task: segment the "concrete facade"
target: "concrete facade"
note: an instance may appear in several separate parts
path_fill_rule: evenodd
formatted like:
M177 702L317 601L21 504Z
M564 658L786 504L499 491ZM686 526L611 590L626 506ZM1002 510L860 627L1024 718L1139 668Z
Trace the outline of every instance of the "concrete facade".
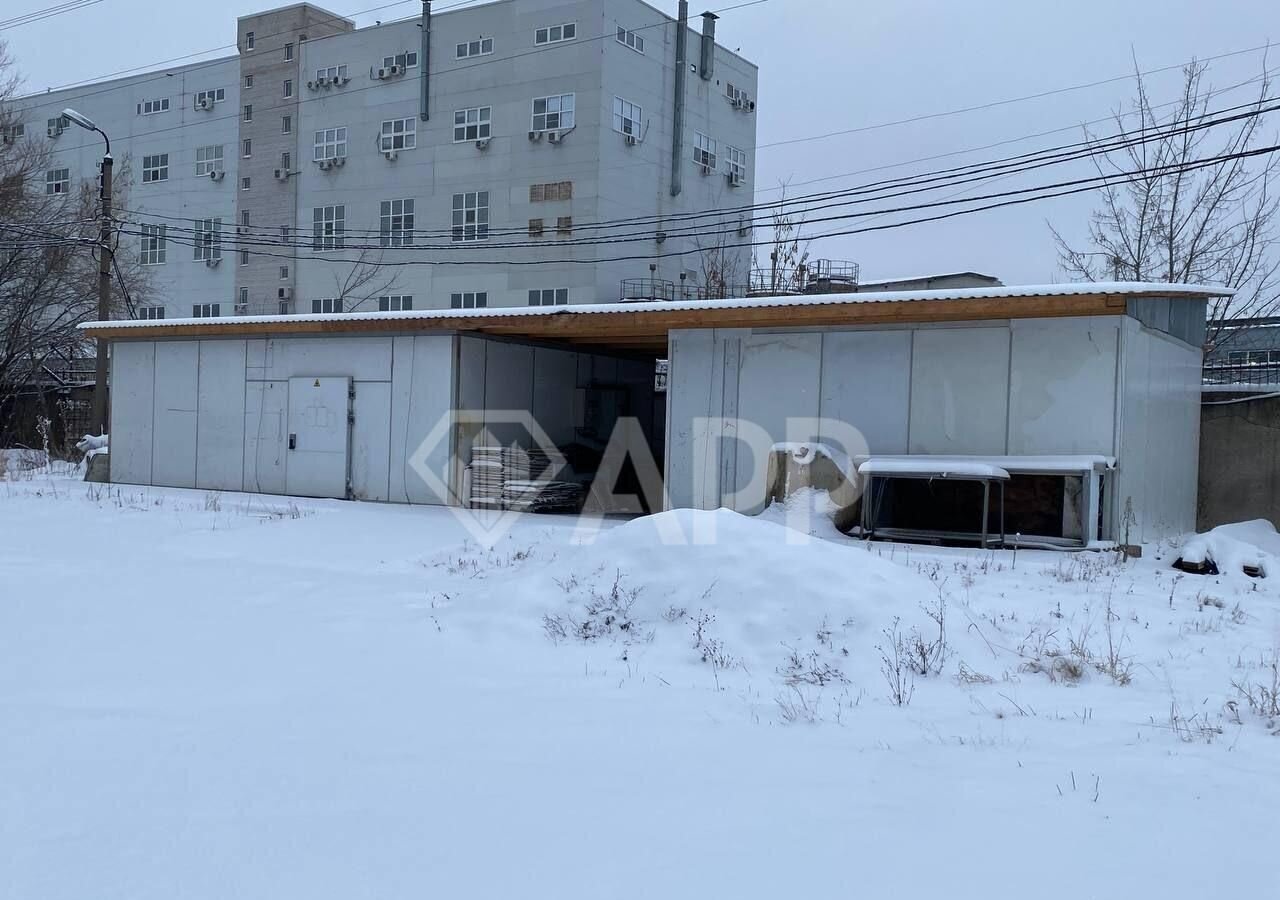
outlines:
M1197 529L1203 531L1224 524L1260 518L1280 522L1280 398L1273 396L1232 396L1206 394L1201 414L1198 520Z
M677 23L641 0L501 0L433 16L427 53L418 17L356 30L349 20L303 3L242 17L237 24L238 56L24 99L26 138L44 140L44 121L69 106L92 118L110 134L130 209L121 242L138 253L142 227L165 227L165 257L153 267L152 301L165 315L306 312L316 309L377 310L381 301L429 309L483 298L488 306L526 306L535 290L540 303L606 302L621 299L621 280L652 278L700 283L707 253L720 254L744 277L750 264L748 214L737 211L753 203L756 67L717 44L703 66L698 16L690 26L678 171L672 170ZM96 137L73 127L52 142L73 181L94 177L101 150ZM487 224L488 233L454 240L454 198ZM573 98L573 124L534 113L538 98ZM141 158L163 152L170 163L164 181L141 183ZM221 179L196 174L207 147L218 147ZM197 260L207 228L215 228L221 261ZM704 135L716 157L709 167L694 160ZM164 111L142 113L146 100L165 101ZM672 218L707 211L713 214L690 224ZM384 153L383 124L388 124L394 154ZM342 163L322 166L316 156L339 155ZM730 179L731 155L742 176ZM706 237L723 225L724 237Z

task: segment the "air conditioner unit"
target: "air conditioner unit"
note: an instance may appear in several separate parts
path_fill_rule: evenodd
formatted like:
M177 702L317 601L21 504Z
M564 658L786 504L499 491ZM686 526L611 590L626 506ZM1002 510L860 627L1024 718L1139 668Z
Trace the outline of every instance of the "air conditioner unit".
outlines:
M221 261L221 257L213 257L205 260L205 265L209 268L214 268L218 266Z
M312 80L308 80L306 85L309 90L315 90L318 86L316 81Z
M741 174L737 172L730 172L725 175L730 186L737 187L743 185L743 178Z
M393 64L389 69L389 75L393 77L402 74L403 68L398 64Z
M376 78L379 80L385 80L390 77L390 69L386 68L378 68L376 71Z
M756 107L756 102L753 100L748 100L746 103L746 109L749 111L755 111Z
M285 301L291 300L293 295L292 288L288 287L280 287L277 292L278 300Z
M330 169L333 165L334 160L326 158L326 159L315 160L319 169L323 171Z
M528 131L528 137L529 141L534 142L540 141L542 136L542 132L536 131Z
M201 98L196 104L196 108L200 110L210 110L213 105L213 101L206 97L207 98Z
M346 157L344 156L339 156L334 158L331 162L334 167L341 167L345 165Z
M384 151L384 157L389 161L395 161L398 157L398 151L394 149L391 149Z
M549 143L555 144L561 142L561 134L558 132L552 131L547 133L547 139Z
M221 181L224 177L225 173L221 170L213 170L208 173L209 177L212 181L217 182Z
M704 176L708 176L712 173L712 169L710 165L703 164L699 166L700 174Z
M55 126L49 126L47 129L47 135L50 139L54 139L58 137L62 133L63 129L58 128Z
M345 83L342 77L337 75L335 75L330 78L330 84L334 86L339 86Z
M289 172L284 169L278 168L274 170L274 179L281 181L286 181L289 177Z
M482 151L487 149L490 143L490 139L486 138L475 141L475 145L477 149Z
M638 137L634 135L624 135L624 143L628 146L636 146L639 142Z
M736 109L742 109L745 104L744 98L740 95L737 95L732 98L731 103L732 107Z
M236 303L234 306L234 313L237 315L248 315L249 311L249 303Z

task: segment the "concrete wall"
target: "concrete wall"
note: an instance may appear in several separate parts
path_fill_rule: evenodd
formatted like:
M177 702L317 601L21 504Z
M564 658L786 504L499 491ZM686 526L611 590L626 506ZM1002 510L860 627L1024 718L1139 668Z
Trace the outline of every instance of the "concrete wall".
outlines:
M774 442L814 437L843 444L831 435L787 435L787 418L819 416L852 425L866 442L845 452L1006 455L1116 454L1117 364L1122 316L851 330L755 332L742 330L692 330L672 333L667 468L672 505L712 508L731 502L749 512L759 506L754 497L736 502L729 496L763 474L767 460L754 459L745 443L737 442L732 423L720 428L697 420L710 417L739 417L763 429Z
M1243 398L1241 402L1211 402L1202 404L1197 515L1197 530L1203 531L1222 524L1260 518L1275 522L1280 521L1280 397ZM1217 401L1219 396L1206 395Z
M446 494L419 476L412 463L416 456L448 483L455 338L447 335L428 336L126 342L113 345L111 382L124 386L112 393L112 420L120 450L113 451L112 480L118 482L226 491L285 493L287 483L289 378L319 376L351 377L354 391L350 473L352 496L357 499L435 504L446 503ZM440 438L435 445L418 450L431 435Z

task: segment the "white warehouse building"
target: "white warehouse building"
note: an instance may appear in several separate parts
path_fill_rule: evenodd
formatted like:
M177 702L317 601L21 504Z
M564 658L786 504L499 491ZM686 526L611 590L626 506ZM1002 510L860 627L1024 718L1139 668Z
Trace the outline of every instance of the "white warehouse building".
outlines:
M460 506L526 504L533 456L556 460L577 484L631 496L647 465L641 458L631 475L606 463L618 422L625 422L662 489L645 507L731 508L754 513L766 502L767 471L780 443L823 443L851 461L845 473L859 482L864 532L898 536L1071 547L1148 541L1195 529L1202 347L1206 301L1221 289L1152 284L1083 284L475 310L437 310L96 323L87 332L112 342L110 477L119 483ZM653 376L659 359L670 361L665 385Z
M97 123L113 142L123 252L136 253L150 275L140 319L599 303L634 297L693 298L748 280L757 67L715 43L716 16L704 14L698 32L639 0L499 0L443 12L359 29L350 20L303 2L239 18L236 56L26 97L7 139L49 141L53 159L45 188L55 193L96 177L103 150L99 136L78 129L60 115L70 107Z

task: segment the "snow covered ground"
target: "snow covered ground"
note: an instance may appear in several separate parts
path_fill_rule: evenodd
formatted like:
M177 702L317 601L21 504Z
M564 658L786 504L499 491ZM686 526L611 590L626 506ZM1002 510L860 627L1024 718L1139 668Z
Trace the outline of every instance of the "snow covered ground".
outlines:
M817 538L798 546L776 511L759 519L685 511L608 527L589 545L567 519L527 517L491 552L475 546L447 510L91 485L40 475L0 485L0 897L46 900L185 898L684 898L822 896L1106 898L1274 895L1275 810L1280 807L1280 741L1272 718L1254 713L1241 688L1263 706L1280 637L1280 577L1188 576L1170 569L1174 547L1148 547L1142 560L1124 562L1111 555L986 552L859 544L816 525Z

